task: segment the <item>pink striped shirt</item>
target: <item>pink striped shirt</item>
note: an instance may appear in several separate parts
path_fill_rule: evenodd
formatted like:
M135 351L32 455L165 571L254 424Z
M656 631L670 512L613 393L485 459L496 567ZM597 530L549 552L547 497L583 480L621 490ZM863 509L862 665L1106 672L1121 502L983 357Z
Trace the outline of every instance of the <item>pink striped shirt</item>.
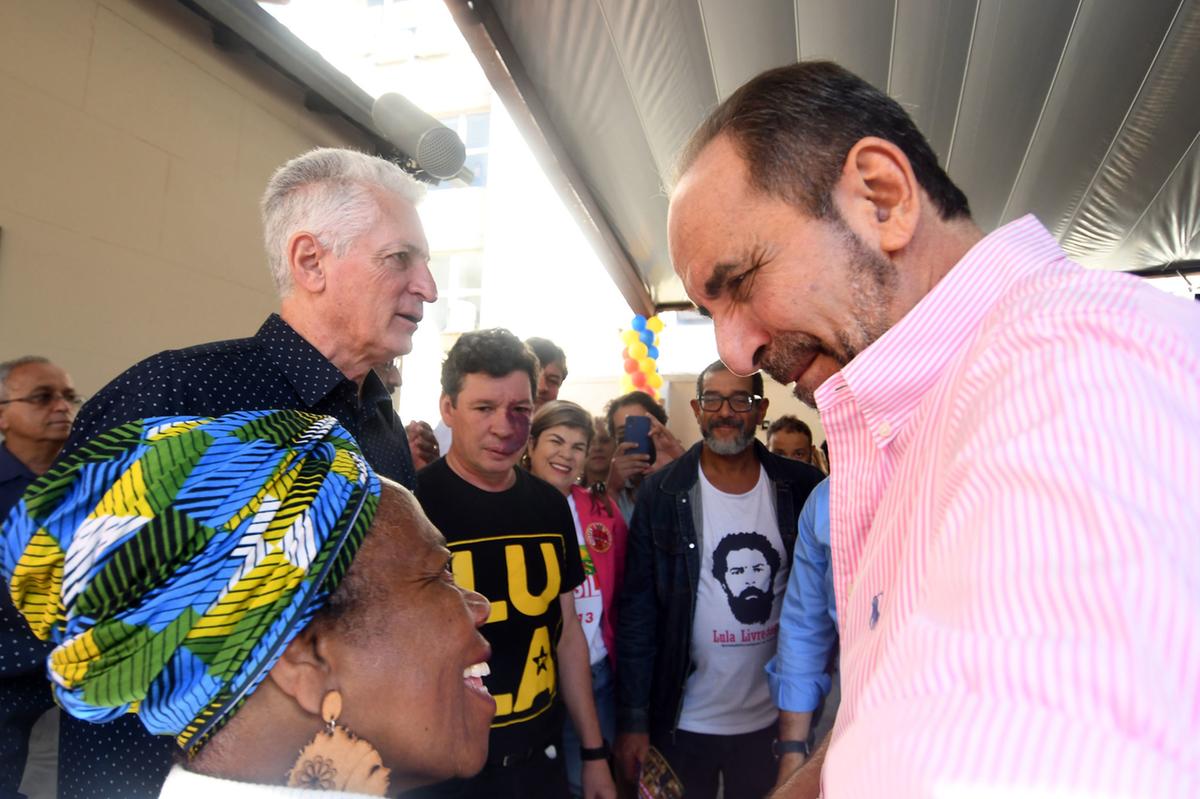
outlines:
M896 326L820 387L816 395L832 456L831 542L842 651L842 703L822 776L825 797L1200 797L1200 308L1124 275L1088 271L1071 262L1035 218L1025 217L984 238Z

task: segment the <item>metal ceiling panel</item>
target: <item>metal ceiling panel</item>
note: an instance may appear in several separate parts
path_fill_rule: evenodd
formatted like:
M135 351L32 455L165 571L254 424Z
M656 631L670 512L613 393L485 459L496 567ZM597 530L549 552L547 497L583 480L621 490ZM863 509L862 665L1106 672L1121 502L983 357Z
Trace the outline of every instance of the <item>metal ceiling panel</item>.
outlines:
M700 120L718 101L711 77L712 69L701 18L696 14L694 0L664 0L651 4L633 0L596 0L607 22L611 38L660 175L669 175L679 150Z
M681 145L710 106L757 72L801 57L833 59L890 93L909 110L971 202L975 218L984 230L1032 211L1084 262L1137 269L1173 259L1200 258L1197 181L1200 176L1200 104L1193 99L1200 76L1200 0L791 0L571 0L473 0L493 5L578 171L659 303L685 300L667 260L665 183Z
M677 97L680 105L693 109L702 104L691 47L677 40L662 46L676 49L672 56L651 59L646 44L631 44L626 38L634 31L672 29L671 6L643 6L637 13L619 3L500 0L493 5L549 115L611 225L641 272L656 301L677 299L682 293L671 269L666 244L665 220L667 205L658 161L665 159L664 132L683 127L688 114L641 106L630 87L640 87L643 95ZM668 86L649 92L643 73L653 74ZM663 76L651 67L668 64L680 74ZM641 74L628 69L622 57L630 59L630 67L641 65Z
M951 149L978 3L961 0L916 0L900 6L897 15L887 91L909 112L944 164Z
M892 55L892 43L897 0L795 0L797 52L800 59L829 59L837 62L879 88L886 91ZM745 14L750 12L752 4L738 4Z
M1051 87L1064 42L1068 39L1077 6L1074 2L1034 0L981 0L976 17L952 147L946 160L947 171L968 196L976 222L986 231L996 227L1038 121L1046 96Z
M764 70L794 62L797 57L794 8L791 0L758 0L752 4L732 3L727 0L695 0L702 18L707 41L717 94L722 100L751 78ZM692 123L698 124L702 117Z
M1182 5L1160 47L1133 104L1073 214L1063 228L1060 239L1067 251L1082 254L1090 266L1125 269L1136 255L1123 246L1135 224L1141 219L1155 242L1172 243L1165 249L1156 246L1155 258L1161 262L1188 258L1189 222L1194 231L1195 217L1178 217L1160 202L1163 185L1185 165L1189 149L1195 149L1195 131L1200 130L1200 109L1196 87L1200 85L1200 4Z
M1182 260L1200 260L1200 185L1200 133L1198 133L1144 212L1131 228L1119 246L1114 257L1126 268L1169 263Z
M1134 100L1175 14L1178 3L1130 3L1126 0L1096 0L1081 5L1028 151L1000 218L1004 222L1026 213L1034 213L1054 234L1060 235L1100 165Z

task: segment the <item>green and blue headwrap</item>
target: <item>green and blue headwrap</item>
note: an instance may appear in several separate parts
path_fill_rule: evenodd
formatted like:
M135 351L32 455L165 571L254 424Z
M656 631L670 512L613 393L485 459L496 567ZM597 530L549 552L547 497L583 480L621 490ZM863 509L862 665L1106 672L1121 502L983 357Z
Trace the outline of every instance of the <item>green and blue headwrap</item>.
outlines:
M381 485L351 436L332 418L292 411L247 411L216 418L162 417L127 423L94 439L31 485L5 522L0 563L14 602L38 637L56 644L47 662L57 700L68 713L91 722L105 722L134 711L152 733L174 735L185 750L194 750L222 724L263 679L289 643L338 585L356 554L378 506Z

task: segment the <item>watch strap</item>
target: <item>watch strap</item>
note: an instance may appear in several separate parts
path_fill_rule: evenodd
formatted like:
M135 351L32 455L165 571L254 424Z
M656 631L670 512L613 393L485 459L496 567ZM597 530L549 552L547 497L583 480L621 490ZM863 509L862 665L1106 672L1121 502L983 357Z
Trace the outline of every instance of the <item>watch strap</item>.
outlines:
M804 755L806 758L811 755L811 748L807 740L781 740L777 739L772 742L772 752L777 759L785 754L793 754L798 753Z
M611 754L608 742L602 739L602 746L593 748L580 747L580 757L582 761L607 760Z

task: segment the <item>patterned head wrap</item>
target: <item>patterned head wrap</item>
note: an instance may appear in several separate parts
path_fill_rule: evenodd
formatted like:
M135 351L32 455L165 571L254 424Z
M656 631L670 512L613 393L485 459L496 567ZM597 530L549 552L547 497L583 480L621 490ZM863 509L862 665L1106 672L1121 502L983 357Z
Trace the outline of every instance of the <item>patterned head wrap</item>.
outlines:
M108 722L127 712L136 712L151 733L172 735L189 752L203 743L259 684L286 647L338 585L355 556L378 506L381 485L350 435L332 418L292 411L250 411L215 418L161 417L124 424L94 439L32 484L5 522L0 563L14 602L38 637L56 643L47 665L58 701L71 715L93 722Z

